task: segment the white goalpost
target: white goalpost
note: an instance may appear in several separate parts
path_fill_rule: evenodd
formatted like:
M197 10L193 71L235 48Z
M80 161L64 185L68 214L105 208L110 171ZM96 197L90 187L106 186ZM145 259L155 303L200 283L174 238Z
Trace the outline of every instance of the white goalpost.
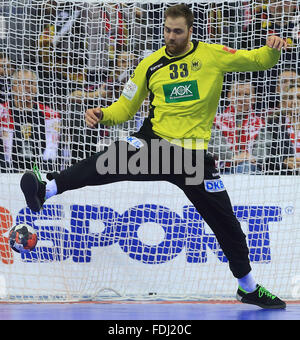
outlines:
M44 179L48 172L59 171L103 148L113 141L138 131L148 114L149 100L145 101L132 120L116 127L101 126L93 130L86 127L83 115L88 108L109 105L121 95L123 87L141 59L163 46L163 12L173 1L93 1L3 0L0 8L0 301L68 301L129 299L202 300L233 299L237 288L226 259L212 232L189 201L179 189L167 182L124 182L72 191L51 198L40 213L33 213L26 206L19 184L21 175L36 163ZM195 2L186 0L195 14L193 39L225 45L229 50L257 48L264 45L268 34L279 34L288 40L289 46L274 69L262 72L225 74L223 89L208 151L214 154L235 213L247 237L253 273L258 282L285 300L300 300L300 180L298 175L297 116L300 112L300 84L298 80L299 48L299 10L297 1L208 1ZM32 252L20 255L11 250L8 243L8 230L17 223L27 223L37 230L38 244ZM241 162L233 161L234 157L242 153L252 156Z

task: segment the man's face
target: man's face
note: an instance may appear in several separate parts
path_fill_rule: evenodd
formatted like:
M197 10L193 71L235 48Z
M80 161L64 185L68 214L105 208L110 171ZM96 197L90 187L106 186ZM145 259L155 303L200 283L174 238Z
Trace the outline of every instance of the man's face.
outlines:
M275 0L271 0L269 6L269 12L270 12L274 15L279 17L282 15L288 15L292 13L296 9L297 5L297 1L290 1L286 0L282 1Z
M287 108L292 110L291 111L292 113L293 111L299 112L300 110L300 87L295 86L295 87L289 89L288 92L288 97Z
M19 72L17 75L17 79L14 79L12 89L14 96L15 103L17 107L30 108L33 106L34 101L37 94L37 81L33 73L29 72Z
M7 58L3 58L1 59L0 60L0 78L6 78L10 76L11 74L11 67L8 59Z
M278 77L277 92L279 92L286 93L291 85L296 82L295 81L297 76L297 73L293 71L285 71Z
M183 17L171 18L173 17L167 17L165 21L164 32L164 36L166 47L167 53L173 56L177 56L183 54L188 51L190 45L190 41L192 32L192 28L188 29L185 18Z
M242 113L242 112L247 113L251 111L251 107L255 99L254 96L250 83L245 83L247 84L235 84L230 94L230 96L231 104L235 106L237 111L237 112Z

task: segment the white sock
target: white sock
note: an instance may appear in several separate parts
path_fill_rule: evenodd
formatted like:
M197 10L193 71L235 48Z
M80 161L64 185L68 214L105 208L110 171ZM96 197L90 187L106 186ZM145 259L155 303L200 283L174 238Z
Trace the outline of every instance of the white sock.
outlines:
M253 292L256 288L256 282L253 277L251 273L251 272L247 274L247 275L240 279L238 279L238 283L241 288L246 291L250 293L251 292Z
M57 194L57 187L55 179L52 180L46 184L46 199L48 199L53 196Z

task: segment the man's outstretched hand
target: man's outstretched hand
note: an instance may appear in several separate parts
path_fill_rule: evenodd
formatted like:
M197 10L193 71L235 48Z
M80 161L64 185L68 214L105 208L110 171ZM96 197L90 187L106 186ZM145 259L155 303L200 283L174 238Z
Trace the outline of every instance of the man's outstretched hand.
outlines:
M267 39L266 45L271 48L277 49L279 52L282 48L286 49L287 47L287 42L283 39L277 36L273 35L271 37L270 35Z
M103 116L103 112L102 112L101 108L91 108L93 109L88 109L85 114L85 120L88 127L92 128L96 127L98 123L102 120Z

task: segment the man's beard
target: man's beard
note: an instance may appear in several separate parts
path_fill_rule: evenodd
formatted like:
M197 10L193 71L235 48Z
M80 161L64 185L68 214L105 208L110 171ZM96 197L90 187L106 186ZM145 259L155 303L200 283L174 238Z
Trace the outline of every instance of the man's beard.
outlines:
M169 55L173 56L182 55L185 50L189 41L189 37L188 37L179 45L171 41L171 43L169 40L168 44L166 41L166 50Z

